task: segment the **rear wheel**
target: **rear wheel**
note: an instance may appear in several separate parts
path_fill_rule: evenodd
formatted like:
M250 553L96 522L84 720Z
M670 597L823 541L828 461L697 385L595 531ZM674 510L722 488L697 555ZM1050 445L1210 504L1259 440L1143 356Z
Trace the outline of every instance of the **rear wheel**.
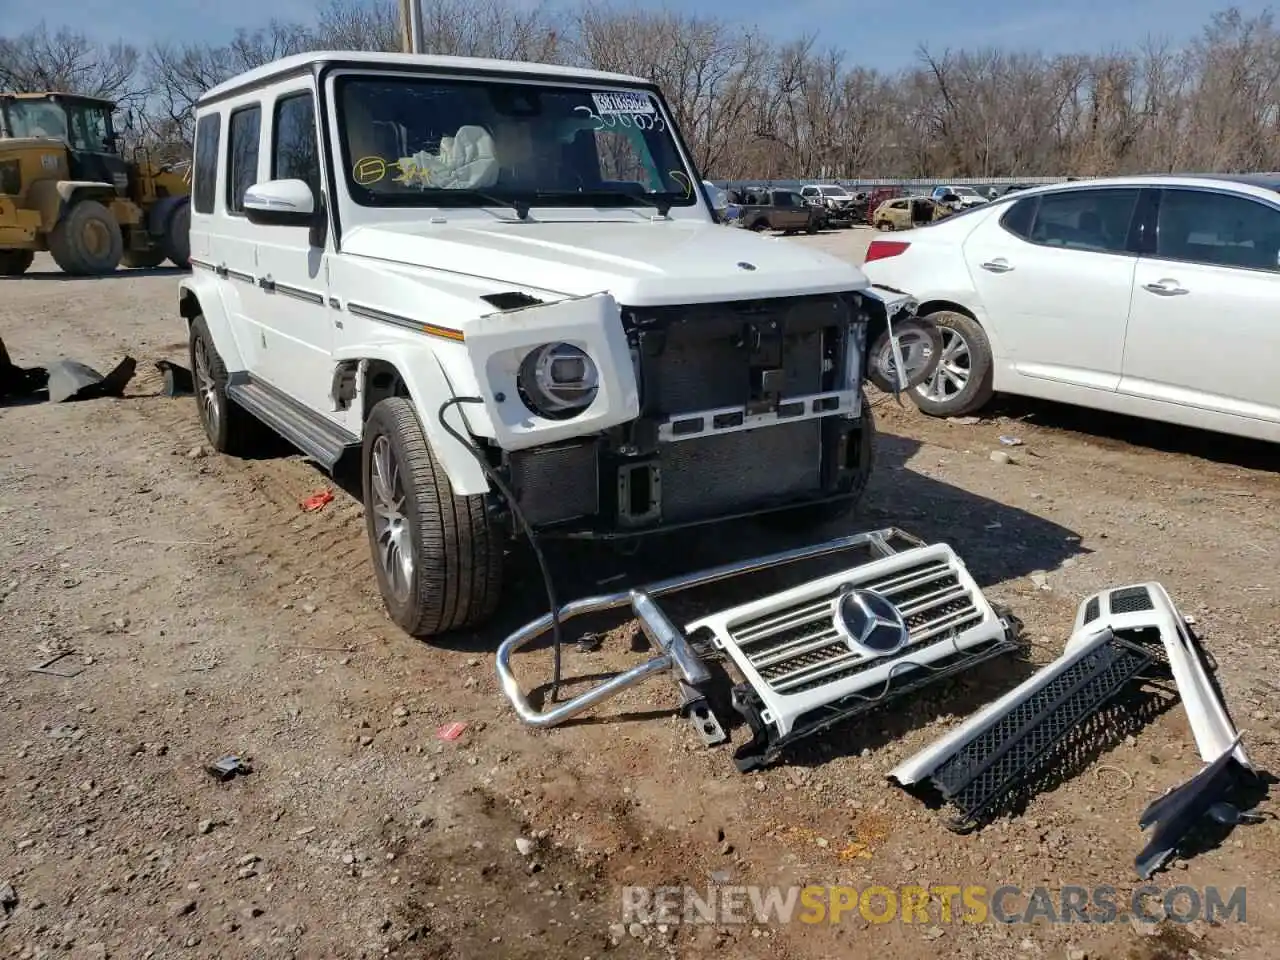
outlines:
M761 218L751 223L749 229L755 232L762 232L770 229L770 225L767 219Z
M431 451L412 403L405 397L391 397L380 402L372 409L365 427L362 455L362 474L367 530L380 592L392 620L410 635L426 637L481 624L495 612L502 588L504 558L503 537L492 520L483 496L455 496L447 475Z
M34 258L33 250L0 250L0 276L21 276L31 265Z
M940 328L942 338L941 357L935 373L912 393L912 400L922 412L934 416L960 416L976 411L988 403L994 394L992 383L993 362L990 344L981 326L972 317L953 311L938 311L925 317Z
M82 200L75 203L49 235L48 245L54 260L65 273L72 275L101 275L111 273L118 267L124 254L123 236L119 225L106 207L94 200Z
M887 220L882 220L876 223L876 228L877 230L890 232L894 230L894 226L892 222Z
M215 346L204 318L198 315L191 323L189 335L189 351L194 387L200 420L209 441L216 451L236 456L242 456L252 452L266 431L265 427L250 414L227 396L228 372Z

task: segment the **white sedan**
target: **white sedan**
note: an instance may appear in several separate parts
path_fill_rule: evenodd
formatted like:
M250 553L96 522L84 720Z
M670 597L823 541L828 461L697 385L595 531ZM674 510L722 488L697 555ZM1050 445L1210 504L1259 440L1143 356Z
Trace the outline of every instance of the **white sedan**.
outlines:
M942 356L936 372L912 397L921 411L938 416L962 415L980 409L997 392L1029 396L1272 441L1280 438L1280 174L1128 177L1081 181L1023 191L870 244L863 269L872 282L912 294L943 329Z

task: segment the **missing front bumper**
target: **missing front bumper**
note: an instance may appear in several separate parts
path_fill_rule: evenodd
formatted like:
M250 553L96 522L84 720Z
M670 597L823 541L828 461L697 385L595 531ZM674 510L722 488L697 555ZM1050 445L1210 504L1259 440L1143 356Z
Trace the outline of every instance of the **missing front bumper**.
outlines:
M725 657L741 678L732 690L732 703L750 726L753 738L736 752L735 761L743 772L770 763L792 744L942 678L1017 648L1017 624L993 609L954 552L944 544L929 545L895 528L886 528L718 567L627 591L573 601L559 610L559 621L629 606L658 652L654 657L566 702L542 711L532 705L512 671L511 656L553 628L549 613L508 637L498 650L497 671L501 687L523 722L536 727L555 727L658 673L674 674L682 690L682 708L705 743L725 742L724 722L712 709L710 660ZM865 562L677 627L657 601L664 596L778 566L854 551L865 551Z

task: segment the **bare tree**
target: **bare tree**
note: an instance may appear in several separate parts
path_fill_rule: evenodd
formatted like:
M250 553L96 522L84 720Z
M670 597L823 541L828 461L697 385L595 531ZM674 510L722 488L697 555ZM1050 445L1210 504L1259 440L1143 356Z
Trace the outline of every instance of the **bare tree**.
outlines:
M11 38L0 37L0 88L20 92L52 91L96 96L123 102L141 102L147 90L140 77L138 50L122 41L111 44L100 44L91 40L84 34L63 26L51 33L43 22L32 30Z

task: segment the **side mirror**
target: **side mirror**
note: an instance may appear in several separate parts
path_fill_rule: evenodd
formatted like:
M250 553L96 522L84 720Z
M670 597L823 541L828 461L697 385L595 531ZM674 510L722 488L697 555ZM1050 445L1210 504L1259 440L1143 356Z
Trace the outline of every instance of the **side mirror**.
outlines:
M243 199L243 208L249 222L259 225L292 226L312 226L316 212L316 200L311 188L305 181L297 179L285 179L257 183L247 189Z

